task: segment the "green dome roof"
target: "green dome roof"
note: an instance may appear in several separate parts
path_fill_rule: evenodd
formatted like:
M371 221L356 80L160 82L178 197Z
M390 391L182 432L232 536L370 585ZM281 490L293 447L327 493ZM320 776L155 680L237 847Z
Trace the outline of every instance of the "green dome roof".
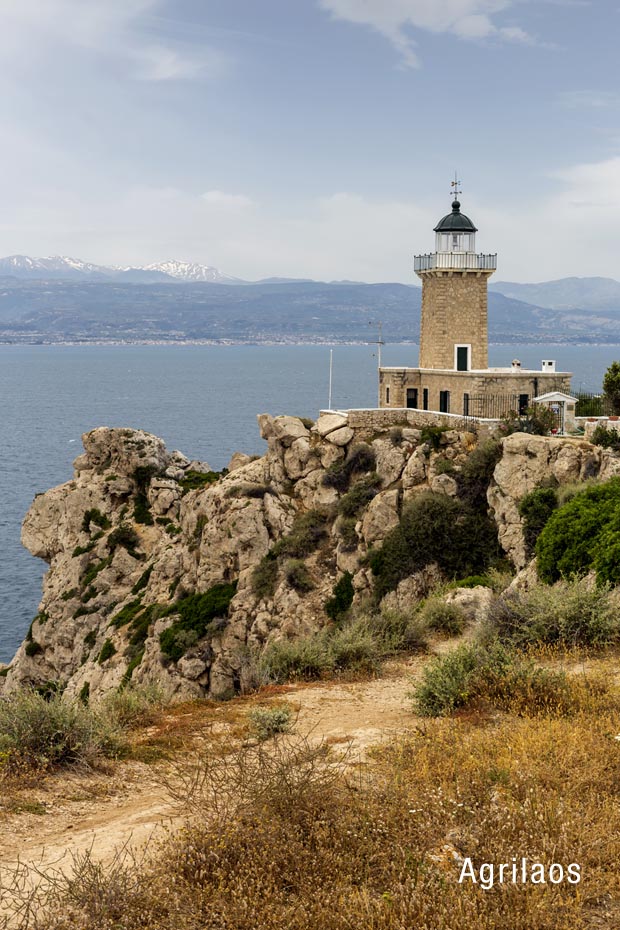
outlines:
M470 218L460 212L460 202L456 199L452 205L452 212L443 217L434 229L435 232L457 233L460 232L478 232Z

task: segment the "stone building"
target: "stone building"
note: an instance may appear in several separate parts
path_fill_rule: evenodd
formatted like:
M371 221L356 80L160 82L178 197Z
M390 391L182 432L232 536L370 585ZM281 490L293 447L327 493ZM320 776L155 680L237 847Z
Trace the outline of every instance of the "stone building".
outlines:
M523 413L536 397L553 391L570 395L571 373L555 371L555 360L543 360L540 370L526 370L516 358L507 368L488 368L488 326L487 293L488 279L497 268L497 255L477 253L475 243L477 229L471 219L461 212L459 200L455 199L450 213L442 218L434 229L436 236L434 252L415 256L413 268L422 281L422 297L419 368L381 367L379 371L380 407L411 408L485 418L502 417L511 409Z

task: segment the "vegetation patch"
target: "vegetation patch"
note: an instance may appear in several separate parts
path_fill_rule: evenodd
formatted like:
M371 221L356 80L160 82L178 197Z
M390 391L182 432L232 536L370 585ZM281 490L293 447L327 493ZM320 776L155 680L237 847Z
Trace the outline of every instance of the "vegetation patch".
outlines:
M530 645L545 644L603 647L620 641L620 616L615 598L606 586L593 586L584 580L562 581L551 587L539 584L528 591L507 591L493 602L488 613L487 626L491 636L496 637L504 644L522 648Z
M431 425L422 427L420 434L421 443L427 443L435 452L439 450L444 433L448 431L449 428L444 426L429 426Z
M527 408L524 414L520 414L516 411L511 411L502 419L498 428L499 432L502 436L510 435L516 432L523 432L535 435L548 435L556 425L555 415L551 409L543 404L536 404L531 407Z
M379 475L373 473L360 479L353 484L349 491L342 496L339 501L337 507L338 514L344 517L355 517L364 509L376 495L381 482Z
M119 546L126 549L129 554L134 558L139 559L140 555L137 551L140 541L138 534L132 527L125 523L121 523L117 528L110 533L107 539L107 544L112 554Z
M601 447L615 451L620 450L620 433L615 429L609 429L599 423L593 432L591 439L592 443Z
M102 665L114 655L115 655L117 651L111 639L107 638L104 643L97 659L98 664Z
M257 484L248 482L242 484L234 485L227 490L225 496L228 498L257 498L261 499L267 494L274 494L274 488L268 484Z
M379 600L391 590L395 589L401 580L435 562L449 578L481 572L498 557L497 530L488 516L473 509L463 502L438 493L423 492L403 507L399 524L386 537L382 546L369 552L368 561L375 578L375 597Z
M314 583L308 569L303 560L297 559L291 559L284 563L283 572L284 576L288 584L300 593L306 593L310 591L314 588Z
M97 562L93 562L88 566L81 579L82 588L89 588L92 584L100 572L109 566L111 562L111 556L108 557Z
M171 605L165 610L164 615L179 614L172 626L160 633L160 645L163 653L173 661L178 661L193 644L211 632L216 632L218 628L216 620L225 620L228 616L230 603L237 590L237 582L216 584L203 594L192 594Z
M359 443L351 447L345 459L330 466L323 477L323 486L331 487L342 493L348 490L353 475L374 471L376 463L376 457L372 447L364 443Z
M293 715L292 708L284 703L276 706L252 708L248 714L251 735L262 742L282 733L288 733L292 730L293 722Z
M536 545L537 565L539 576L544 582L551 583L560 579L595 571L599 583L617 585L620 581L620 478L614 478L607 482L590 486L553 512L539 535Z
M327 525L328 519L326 514L318 510L310 510L297 516L289 533L274 544L270 552L273 558L289 557L298 559L306 557L316 550L327 537L328 533Z
M25 652L28 657L32 658L37 655L43 652L43 648L38 642L31 638L31 639L26 642L25 648Z
M437 598L433 598L426 601L420 609L420 618L424 628L450 636L460 635L465 629L467 622L464 612L457 604L449 603Z
M533 557L537 540L553 512L558 506L558 495L554 488L538 488L525 495L520 502L518 507L519 513L523 520L523 534L527 554L529 558Z
M154 567L154 565L150 565L142 574L138 580L133 586L130 592L135 595L146 588L147 586Z
M212 471L202 472L191 470L186 471L182 479L180 479L179 483L183 495L191 491L203 489L216 482L225 474L227 474L227 470L225 469L220 472Z
M106 530L111 527L111 523L108 517L97 508L92 508L85 511L82 524L82 530L89 533L91 524L98 526L101 530Z
M256 597L260 599L269 598L273 596L276 589L279 569L277 559L268 552L254 568L252 574L252 590Z
M325 611L330 618L335 621L339 620L349 609L353 602L354 594L354 590L351 572L345 571L335 584L333 590L332 597L327 600L325 604Z

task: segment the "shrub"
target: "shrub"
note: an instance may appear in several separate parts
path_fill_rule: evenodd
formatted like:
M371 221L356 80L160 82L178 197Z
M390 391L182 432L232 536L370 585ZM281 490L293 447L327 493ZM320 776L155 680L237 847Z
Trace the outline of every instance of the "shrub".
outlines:
M355 529L357 521L356 517L341 517L338 523L338 533L340 538L342 551L351 552L357 550L359 543L359 538Z
M616 452L620 449L620 435L617 429L608 429L600 423L595 429L591 438L592 443L603 448L609 448Z
M376 495L380 482L380 477L374 473L355 482L348 492L342 496L338 503L337 511L341 516L348 517L355 517L365 508Z
M541 404L536 404L531 407L527 408L524 415L511 410L502 420L499 427L500 433L505 436L517 432L523 432L536 435L547 435L555 425L555 415L551 409Z
M463 645L444 656L437 657L424 668L421 681L412 694L417 712L423 716L438 716L451 713L454 709L467 703L475 692L474 683L474 673L478 670L481 663L481 653L479 648L469 645Z
M444 457L438 457L432 465L436 475L449 474L453 474L456 470L453 461Z
M348 488L354 474L360 474L374 470L376 463L376 457L373 449L365 443L359 443L351 447L345 460L337 462L328 468L323 478L323 484L328 487L332 487L341 493L345 492Z
M255 567L252 573L252 589L254 594L260 599L272 597L276 589L278 574L278 561L270 554L266 554Z
M71 701L64 699L61 693L50 693L45 697L34 690L24 689L0 698L0 752L5 770L18 770L24 767L46 768L77 764L92 764L99 756L117 753L120 745L120 735L113 721L86 708L81 700Z
M187 470L182 478L179 482L183 495L194 490L199 490L208 486L219 480L223 473L214 471L200 472L192 470Z
M164 615L177 614L179 615L170 627L160 634L160 645L163 653L174 661L178 661L190 646L206 635L217 631L218 625L213 622L217 619L225 619L228 615L230 603L237 590L237 582L216 584L203 593L190 595L171 605L164 611Z
M466 618L464 612L458 605L437 599L430 599L422 606L420 613L422 622L428 629L451 636L461 635L466 626Z
M375 596L379 600L389 591L394 589L402 579L434 562L449 576L456 577L480 571L496 558L498 549L496 529L487 516L476 512L462 502L438 493L424 492L403 507L399 524L386 537L381 548L370 551L368 558L375 580Z
M244 483L230 487L226 492L225 496L229 498L241 497L252 498L262 498L267 494L274 494L274 489L271 485L265 484Z
M117 651L112 641L108 637L104 643L98 657L97 662L101 665L114 655Z
M85 533L90 531L90 524L93 523L101 529L106 530L111 527L111 523L108 517L101 512L98 508L92 508L85 511L82 524L82 529Z
M333 671L340 672L346 670L358 673L375 673L379 667L380 654L377 648L377 642L371 631L358 624L352 624L335 630L329 639L329 649Z
M501 642L519 647L540 643L601 646L620 641L620 619L617 608L606 587L592 587L582 580L569 582L564 580L551 587L539 585L525 592L505 592L490 607L487 620L487 626L492 637L497 636Z
M525 495L519 503L519 513L524 522L523 529L524 540L527 554L531 558L534 552L536 542L554 510L558 507L558 497L556 491L551 488L538 488Z
M333 669L333 661L326 636L319 634L312 636L302 637L292 640L280 640L269 644L259 658L259 670L261 677L267 680L282 683L292 679L312 680L321 678Z
M137 532L127 524L121 523L117 528L110 533L107 539L107 544L112 554L119 545L124 548L135 558L140 558L136 550L140 541Z
M420 438L422 443L427 443L434 451L438 451L440 447L443 434L447 431L448 427L442 426L424 426L421 430Z
M25 652L28 657L32 658L37 655L41 653L43 650L42 646L32 638L26 642L25 648Z
M327 536L327 518L325 514L317 510L311 510L297 516L289 533L273 545L270 551L271 557L276 558L286 556L293 558L303 558L314 552Z
M478 444L470 454L462 466L458 479L459 493L462 499L472 507L487 510L487 491L496 465L501 457L502 451L501 445L497 440L489 439Z
M293 724L291 707L287 705L279 705L272 707L260 707L252 708L248 714L248 718L252 735L261 742L271 738L278 734L290 732Z
M608 368L603 379L603 390L605 398L611 404L614 415L620 413L620 362L614 360Z
M620 580L620 562L617 558L620 552L620 478L614 478L607 482L590 486L552 513L537 540L536 547L538 573L541 580L551 583L559 579L586 573L594 568L599 582L617 584Z
M389 438L392 444L396 446L400 446L403 441L403 431L402 427L398 426L393 426L389 431Z
M111 692L102 700L100 707L101 711L118 726L124 729L147 724L154 711L164 703L164 698L161 689L153 685L123 687Z
M140 598L137 599L126 604L111 618L110 624L116 628L121 627L131 622L135 617L143 608L142 602Z
M111 557L108 557L98 562L92 562L87 568L81 579L82 588L89 588L99 573L109 566L111 562Z
M345 571L334 587L332 597L328 599L325 605L325 610L328 616L333 620L338 620L342 615L348 611L352 604L354 595L354 589L352 581L352 575L349 571Z
M132 586L131 593L135 595L147 587L148 583L154 567L154 565L150 565L141 575L137 582Z
M291 559L286 562L283 570L285 579L290 586L300 593L304 593L308 592L314 588L314 583L310 574L303 560L295 559Z

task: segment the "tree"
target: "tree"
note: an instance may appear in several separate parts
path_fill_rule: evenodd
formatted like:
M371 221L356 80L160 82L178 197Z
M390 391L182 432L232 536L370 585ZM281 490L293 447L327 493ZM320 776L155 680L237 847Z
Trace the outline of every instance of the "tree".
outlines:
M620 414L620 362L614 361L609 367L606 372L603 381L603 390L605 398L610 402L614 415Z

